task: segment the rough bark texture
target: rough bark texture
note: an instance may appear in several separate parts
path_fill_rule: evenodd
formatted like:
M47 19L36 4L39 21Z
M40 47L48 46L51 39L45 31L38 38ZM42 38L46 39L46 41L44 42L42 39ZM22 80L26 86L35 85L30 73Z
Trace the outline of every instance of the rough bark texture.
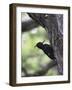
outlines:
M33 13L29 14L29 16L43 27L44 27L48 34L48 39L49 39L52 46L54 50L54 53L56 58L57 64L59 66L57 66L59 74L61 74L62 76L63 72L63 15L59 14L60 15L56 14L58 15L54 14L35 14L37 13L33 14L35 13L31 14Z

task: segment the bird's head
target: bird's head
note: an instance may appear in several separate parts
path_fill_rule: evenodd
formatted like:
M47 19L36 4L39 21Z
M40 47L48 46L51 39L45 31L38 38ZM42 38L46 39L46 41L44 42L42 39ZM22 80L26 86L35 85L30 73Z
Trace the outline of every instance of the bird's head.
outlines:
M43 42L39 42L34 46L39 48L42 49L43 45L43 43L46 41L44 40Z

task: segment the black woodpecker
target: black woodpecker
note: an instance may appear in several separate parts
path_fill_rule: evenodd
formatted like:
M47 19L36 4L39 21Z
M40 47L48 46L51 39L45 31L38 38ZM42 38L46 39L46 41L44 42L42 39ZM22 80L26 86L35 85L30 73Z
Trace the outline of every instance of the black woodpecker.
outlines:
M41 42L38 42L35 47L37 47L42 50L43 50L43 51L50 59L55 60L56 59L54 55L54 51L52 47L50 46L52 45L47 44L43 44L44 42L45 41Z

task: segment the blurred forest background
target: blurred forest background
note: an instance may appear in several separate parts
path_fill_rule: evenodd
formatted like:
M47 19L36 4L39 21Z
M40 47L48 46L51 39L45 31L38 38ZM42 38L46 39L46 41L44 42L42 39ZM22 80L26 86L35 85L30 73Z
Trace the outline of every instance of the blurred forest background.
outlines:
M51 62L50 58L46 55L45 55L43 51L36 47L33 47L39 42L41 42L45 40L44 44L45 43L48 44L46 43L50 44L48 40L48 36L46 35L48 35L46 31L45 32L44 28L39 25L38 27L34 27L33 29L27 30L23 30L22 35L21 39L22 37L21 43L22 47L21 48L21 65L22 63L21 68L21 75L22 77L29 76L39 76L35 74L39 71L43 71L44 67L45 69L47 65ZM44 75L45 76L59 75L58 74L58 72L56 68L58 68L56 66L52 68L48 70L47 69ZM22 13L21 16L22 19L21 22L26 22L30 20L32 20L27 13ZM25 26L25 28L28 28L28 26Z

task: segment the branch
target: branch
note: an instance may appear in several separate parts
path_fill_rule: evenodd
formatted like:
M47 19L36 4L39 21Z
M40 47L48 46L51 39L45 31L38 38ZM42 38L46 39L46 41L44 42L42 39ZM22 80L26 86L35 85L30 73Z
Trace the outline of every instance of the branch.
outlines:
M39 24L38 24L33 20L27 20L29 21L22 22L21 26L22 24L22 32L25 32L33 29L34 28L39 26Z

